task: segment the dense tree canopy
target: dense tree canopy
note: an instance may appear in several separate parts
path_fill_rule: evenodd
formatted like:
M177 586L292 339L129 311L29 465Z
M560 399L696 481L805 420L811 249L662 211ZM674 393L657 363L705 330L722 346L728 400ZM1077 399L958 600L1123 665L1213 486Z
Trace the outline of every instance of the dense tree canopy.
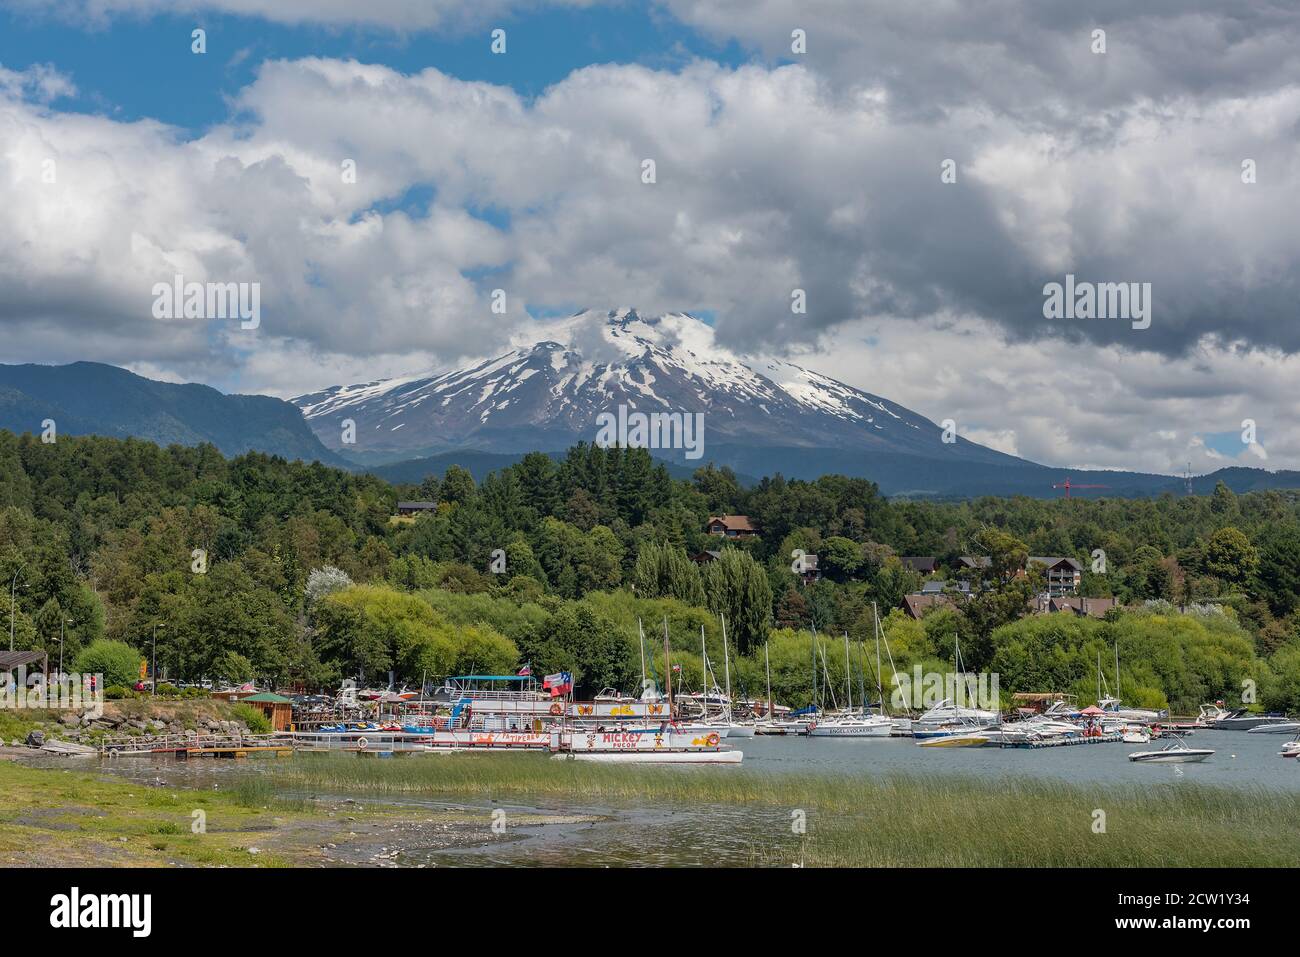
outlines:
M254 452L226 460L210 446L162 448L140 441L61 436L56 444L0 433L0 625L13 624L15 648L64 649L69 660L103 638L143 651L157 635L158 663L171 678L253 675L283 685L326 685L345 676L412 681L471 669L566 668L590 691L609 684L634 690L645 658L647 676L662 682L665 621L681 682L701 682L700 626L713 672L724 659L720 621L725 617L732 679L752 696L764 693L764 649L772 656L774 692L794 705L813 693L813 659L826 655L818 688L875 687L875 613L898 664L949 667L956 635L968 668L1000 671L1003 690L1069 690L1096 695L1097 663L1120 649L1122 697L1186 707L1205 697L1239 698L1253 686L1265 707L1300 707L1300 495L1278 491L1129 500L986 498L960 502L885 500L870 481L828 475L811 483L772 476L745 488L729 469L705 465L689 480L675 479L644 451L578 445L557 459L537 452L479 481L459 467L409 486ZM1137 608L1104 621L1026 614L1042 576L1017 574L1028 555L1070 556L1084 564L1083 592ZM899 558L934 555L945 578L967 580L974 598L914 622L898 610L904 596L922 582ZM705 534L706 519L717 514L748 514L762 534L724 543ZM791 564L794 549L819 555L823 581L806 581ZM393 517L398 499L434 500L438 508L413 519ZM721 555L700 567L689 559L707 548ZM973 570L956 561L963 554L989 559Z

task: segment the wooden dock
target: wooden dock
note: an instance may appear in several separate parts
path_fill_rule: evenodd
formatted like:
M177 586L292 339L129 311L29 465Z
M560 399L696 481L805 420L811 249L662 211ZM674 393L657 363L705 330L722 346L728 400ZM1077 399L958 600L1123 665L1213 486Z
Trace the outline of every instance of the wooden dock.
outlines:
M168 734L170 735L104 738L99 744L99 754L109 756L171 755L181 761L194 756L203 757L243 758L250 755L267 754L278 756L292 755L294 748L291 740L271 734L261 735L221 734L209 735Z

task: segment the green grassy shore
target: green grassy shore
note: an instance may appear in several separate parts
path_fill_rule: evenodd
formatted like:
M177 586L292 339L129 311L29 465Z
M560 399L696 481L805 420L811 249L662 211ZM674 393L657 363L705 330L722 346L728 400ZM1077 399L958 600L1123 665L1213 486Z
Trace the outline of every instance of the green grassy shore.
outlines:
M0 867L161 866L251 867L393 865L398 846L441 848L471 846L491 840L491 816L486 810L413 808L366 801L285 799L273 793L264 769L241 777L219 791L125 781L93 770L94 765L70 764L68 768L31 767L0 759ZM582 816L516 814L509 823L510 828L586 821ZM203 828L195 829L196 812L201 812Z
M748 863L777 866L1293 866L1300 861L1300 794L1259 789L1228 789L1184 783L1158 787L1088 786L1012 777L989 780L955 776L737 775L726 769L604 766L551 760L535 755L457 755L377 761L345 756L300 755L291 761L270 763L218 792L143 786L86 770L38 769L0 762L0 864L79 863L261 866L384 863L366 849L386 834L385 846L411 841L426 848L491 842L487 809L498 803L566 810L511 814L511 827L601 820L603 808L617 817L623 809L726 809L719 826L734 827L740 809L752 848ZM400 802L414 798L461 803L460 809L411 808ZM190 825L194 809L206 811L208 832L192 835ZM802 835L790 827L793 816L807 820ZM330 795L285 800L281 795Z

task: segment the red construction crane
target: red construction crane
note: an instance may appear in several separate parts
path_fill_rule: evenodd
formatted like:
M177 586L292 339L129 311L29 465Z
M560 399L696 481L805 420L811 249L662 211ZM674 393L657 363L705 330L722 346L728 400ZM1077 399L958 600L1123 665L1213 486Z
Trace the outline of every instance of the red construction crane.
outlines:
M1106 485L1073 483L1067 475L1063 483L1056 483L1051 486L1055 489L1062 488L1065 490L1065 498L1070 499L1070 490L1073 488L1077 489L1086 488L1091 489L1110 488Z

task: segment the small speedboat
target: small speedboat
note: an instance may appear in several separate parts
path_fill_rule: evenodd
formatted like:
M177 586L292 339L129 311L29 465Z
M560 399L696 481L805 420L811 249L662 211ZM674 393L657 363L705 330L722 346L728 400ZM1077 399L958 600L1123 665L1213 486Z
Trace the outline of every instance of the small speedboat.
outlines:
M1300 736L1297 737L1283 744L1278 754L1285 758L1291 758L1300 757Z
M928 737L917 742L919 747L936 748L981 747L990 744L990 738L982 732L963 733Z
M1190 749L1180 739L1176 738L1163 749L1158 751L1142 751L1131 753L1128 758L1133 762L1152 763L1190 763L1204 761L1215 753L1213 749Z
M1266 733L1280 733L1295 734L1300 733L1300 721L1287 721L1283 722L1271 723L1262 724L1252 728L1248 729L1247 733L1255 734Z
M1259 728L1270 728L1292 723L1282 714L1257 714L1243 708L1231 712L1224 716L1218 717L1208 722L1211 727L1217 730L1231 730L1250 731Z

